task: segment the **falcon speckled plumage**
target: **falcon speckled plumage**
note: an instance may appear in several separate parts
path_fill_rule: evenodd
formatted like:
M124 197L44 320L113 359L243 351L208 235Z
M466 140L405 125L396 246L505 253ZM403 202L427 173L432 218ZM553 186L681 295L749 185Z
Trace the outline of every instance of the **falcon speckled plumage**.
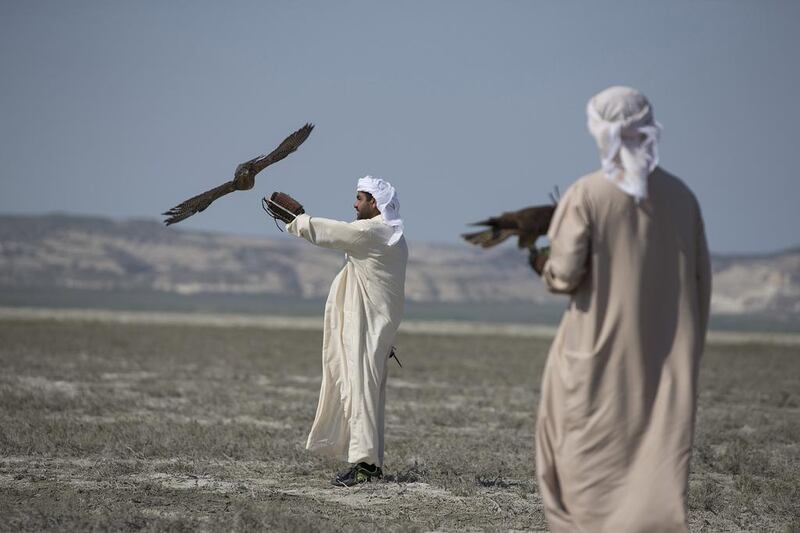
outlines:
M237 190L248 190L254 187L256 175L270 165L286 157L295 151L309 136L314 127L313 124L308 123L290 135L273 151L267 155L261 155L237 166L234 175L234 179L217 187L189 199L162 214L167 217L163 222L168 226L176 223L206 209L212 202L221 197Z

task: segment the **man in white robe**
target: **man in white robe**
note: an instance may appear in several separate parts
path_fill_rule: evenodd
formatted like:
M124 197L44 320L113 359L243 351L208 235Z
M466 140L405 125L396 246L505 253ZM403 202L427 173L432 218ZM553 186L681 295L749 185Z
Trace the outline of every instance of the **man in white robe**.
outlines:
M392 353L395 336L404 312L404 287L408 251L399 214L399 202L394 187L383 179L367 176L358 181L355 205L357 220L349 223L301 214L287 225L287 231L316 245L346 252L345 265L333 281L325 307L322 358L323 375L316 416L306 445L307 449L337 458L352 464L350 469L337 475L331 482L336 485L350 486L381 477L384 457L384 417L388 359Z
M550 350L544 372L536 431L536 471L549 526L553 532L683 532L688 530L686 508L689 464L697 403L698 368L708 323L711 282L710 262L699 204L689 188L680 180L658 167L657 141L662 127L654 121L650 102L636 90L614 86L592 98L588 106L589 128L600 148L602 169L577 180L560 200L549 229L550 255L535 257L532 262L551 291L570 295L570 301Z

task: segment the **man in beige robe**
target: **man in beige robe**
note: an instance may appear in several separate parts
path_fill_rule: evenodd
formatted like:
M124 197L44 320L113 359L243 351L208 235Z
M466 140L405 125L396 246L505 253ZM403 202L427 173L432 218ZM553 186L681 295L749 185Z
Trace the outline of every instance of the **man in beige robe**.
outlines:
M654 120L648 99L633 89L615 86L593 97L588 106L589 127L600 148L603 169L577 180L560 200L549 230L550 254L533 259L550 291L570 295L570 301L550 350L544 373L536 432L537 477L549 525L553 531L634 532L687 531L686 503L689 465L696 409L698 368L708 322L711 281L709 257L700 208L694 195L682 181L658 167L657 142L661 127Z
M308 449L352 463L352 467L336 476L331 482L335 485L351 486L381 476L384 456L384 417L388 359L392 353L394 339L403 314L405 274L408 252L399 215L399 202L394 188L384 180L367 176L358 181L356 203L357 221L343 222L301 214L287 225L287 231L316 245L343 251L346 255L345 264L333 281L325 307L322 358L323 374L319 401L314 422L306 445Z

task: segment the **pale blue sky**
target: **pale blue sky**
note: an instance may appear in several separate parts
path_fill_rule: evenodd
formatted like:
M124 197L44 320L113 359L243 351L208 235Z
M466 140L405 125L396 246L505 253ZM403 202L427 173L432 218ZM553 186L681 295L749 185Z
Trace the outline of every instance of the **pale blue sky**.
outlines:
M276 236L277 231L260 210L259 197L278 189L296 196L312 214L351 220L355 180L366 173L387 177L398 187L409 240L456 243L469 222L500 211L545 202L553 184L562 188L598 166L596 149L585 127L584 105L591 95L612 84L634 85L650 97L664 130L660 151L663 167L683 178L701 199L712 251L766 252L800 244L800 183L797 172L800 78L800 1L605 2L533 1L326 2L80 1L0 0L0 213L41 213L55 210L122 217L152 217L192 195L230 179L236 164L273 148L283 137L309 120L318 126L298 152L260 174L253 191L232 194L176 227Z

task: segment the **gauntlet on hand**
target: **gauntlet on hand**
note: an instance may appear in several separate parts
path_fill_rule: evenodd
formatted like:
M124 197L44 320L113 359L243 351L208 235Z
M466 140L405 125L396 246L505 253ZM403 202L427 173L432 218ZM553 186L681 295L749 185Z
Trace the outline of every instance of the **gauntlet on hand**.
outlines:
M280 192L273 192L269 198L265 197L262 200L262 207L273 219L282 221L287 224L293 221L299 215L305 213L303 206L297 201L286 193Z

